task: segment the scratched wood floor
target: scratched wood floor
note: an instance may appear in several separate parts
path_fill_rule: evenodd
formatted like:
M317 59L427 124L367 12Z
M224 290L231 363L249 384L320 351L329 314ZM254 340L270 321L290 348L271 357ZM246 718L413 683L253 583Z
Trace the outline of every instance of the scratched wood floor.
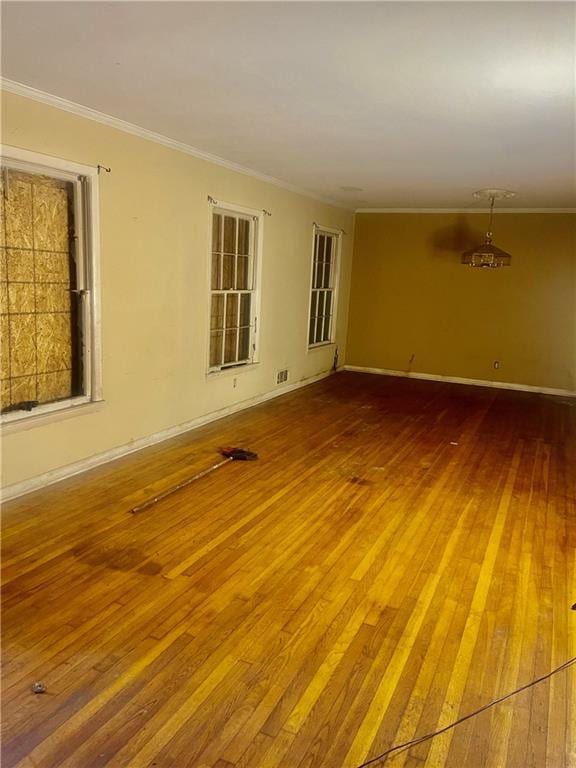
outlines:
M433 730L544 673L576 653L575 570L576 401L540 395L341 372L321 382L5 505L3 524L3 767L44 768L187 768L353 768L394 744ZM473 768L573 768L576 764L576 670L572 668L442 735L386 761L386 766ZM230 464L138 516L127 512L135 503L213 463L219 445L236 444L259 452L259 462ZM36 679L48 685L44 696L30 693Z

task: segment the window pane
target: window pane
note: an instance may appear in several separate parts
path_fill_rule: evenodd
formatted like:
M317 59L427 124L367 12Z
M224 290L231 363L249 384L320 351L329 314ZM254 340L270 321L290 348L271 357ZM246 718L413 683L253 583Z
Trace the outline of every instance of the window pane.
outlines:
M245 219L238 219L238 254L247 255L249 254L250 237L250 222Z
M318 261L315 265L315 269L314 288L318 288L322 287L323 283L323 261Z
M222 353L223 331L212 331L210 335L210 367L217 367L221 365L222 361Z
M220 254L213 254L212 257L211 284L212 289L215 290L221 289L221 260L222 258Z
M251 318L251 294L241 294L240 299L240 326L249 326Z
M238 360L247 360L250 356L250 328L246 327L242 327L239 332L239 345Z
M326 262L324 265L324 275L323 286L327 288L329 288L331 285L330 279L331 275L331 264Z
M323 274L324 244L325 239L323 235L317 235L316 240L315 259L313 271L313 287L317 288L322 287L323 279Z
M314 317L313 318L317 316L317 293L314 289L312 292L311 303L311 317Z
M331 319L327 314L324 318L324 322L323 341L329 341L330 339L330 335Z
M321 339L323 318L320 316L316 319L315 324L314 339L314 343L318 343Z
M222 289L225 290L232 289L234 285L235 260L235 256L230 254L225 253L223 257L223 270Z
M214 252L221 251L222 249L221 235L222 217L220 214L214 213L213 216L212 243L212 251Z
M222 329L224 325L224 294L216 294L212 296L211 317L211 329Z
M249 257L245 256L239 255L237 265L237 271L236 288L240 290L250 288L249 281Z
M333 238L328 236L326 238L324 260L329 263L331 262L332 248L332 246Z
M224 252L230 254L236 254L236 219L229 216L224 216Z
M324 298L325 292L323 291L318 291L318 296L317 313L316 311L317 316L322 316L324 313Z
M233 329L225 331L224 361L224 363L236 362L236 346L237 336L238 332L237 329Z
M315 340L314 335L315 329L315 325L316 321L314 317L310 317L309 336L309 344L314 344Z
M324 314L328 316L332 315L331 314L332 294L331 290L326 292L325 305Z
M226 297L226 311L225 313L226 319L225 328L236 328L238 325L238 294L228 294Z

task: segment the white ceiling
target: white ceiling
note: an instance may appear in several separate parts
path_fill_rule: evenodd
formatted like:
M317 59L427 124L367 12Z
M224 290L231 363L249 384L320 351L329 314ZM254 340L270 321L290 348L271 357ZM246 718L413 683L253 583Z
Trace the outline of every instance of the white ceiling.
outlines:
M522 208L563 208L575 206L575 5L570 2L231 2L4 2L3 7L3 76L127 121L352 207L431 208L473 207L472 192L484 186L517 189L517 198L500 206Z

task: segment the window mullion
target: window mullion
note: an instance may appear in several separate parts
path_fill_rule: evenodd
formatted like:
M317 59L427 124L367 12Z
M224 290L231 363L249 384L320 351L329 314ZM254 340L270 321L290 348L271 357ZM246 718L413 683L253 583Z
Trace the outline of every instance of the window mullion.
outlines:
M312 317L313 321L313 336L312 343L316 343L317 339L317 325L319 309L319 293L317 287L312 290L316 300L314 306L314 313Z
M237 293L237 306L236 329L236 343L235 360L238 361L239 359L239 347L240 325L240 317L241 297L240 293Z
M224 286L223 283L224 250L224 222L225 216L221 214L220 231L220 253L219 251L220 259L220 268L219 283L218 287L222 290Z
M329 277L329 286L332 290L334 286L334 267L335 263L336 251L337 240L335 236L332 238L331 255L331 259Z
M255 288L254 261L256 233L255 219L252 219L249 223L250 232L249 241L248 278L248 286L252 292ZM252 305L251 307L251 320L252 318Z
M234 267L234 281L233 285L234 289L238 290L238 282L237 278L238 268L238 255L239 233L239 225L240 221L239 217L235 217L236 222L235 233L235 244Z
M221 366L225 365L224 364L224 360L226 339L226 325L227 307L227 303L228 293L223 293L224 297L223 308L222 331L221 354Z
M73 249L73 253L76 269L76 285L73 287L79 290L86 290L88 286L84 249L84 227L85 213L84 208L85 188L85 184L84 180L80 179L75 181L73 186L74 208Z

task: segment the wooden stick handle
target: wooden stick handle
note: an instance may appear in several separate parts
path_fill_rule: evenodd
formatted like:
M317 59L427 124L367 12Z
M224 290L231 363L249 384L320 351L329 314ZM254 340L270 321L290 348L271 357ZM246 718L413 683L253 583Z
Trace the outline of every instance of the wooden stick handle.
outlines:
M228 457L208 468L183 481L175 486L147 500L141 504L134 507L130 510L132 514L137 514L152 506L167 497L216 470L222 466L235 459L232 457Z

